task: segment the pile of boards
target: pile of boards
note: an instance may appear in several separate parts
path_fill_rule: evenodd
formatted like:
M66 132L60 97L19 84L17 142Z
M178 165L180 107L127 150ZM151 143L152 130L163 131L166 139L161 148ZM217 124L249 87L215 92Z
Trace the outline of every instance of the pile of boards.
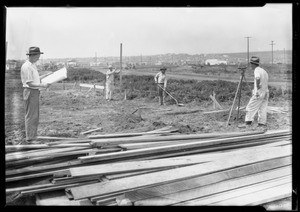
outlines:
M37 205L182 205L260 205L277 200L283 199L291 196L292 186L291 158L292 154L291 140L292 134L290 130L270 131L257 131L226 133L220 134L216 133L194 134L177 134L175 129L168 128L142 133L91 135L86 138L55 141L47 144L47 148L6 153L6 194L16 192L23 196L30 195L36 195ZM6 151L13 151L13 147L9 147Z

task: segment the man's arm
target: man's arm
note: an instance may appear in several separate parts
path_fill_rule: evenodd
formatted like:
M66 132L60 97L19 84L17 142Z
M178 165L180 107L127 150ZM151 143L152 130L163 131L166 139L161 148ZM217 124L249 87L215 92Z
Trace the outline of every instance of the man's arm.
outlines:
M45 74L40 76L40 80L52 74L52 72Z
M50 84L46 83L39 83L27 82L26 84L30 87L36 87L43 88L47 88L51 85Z

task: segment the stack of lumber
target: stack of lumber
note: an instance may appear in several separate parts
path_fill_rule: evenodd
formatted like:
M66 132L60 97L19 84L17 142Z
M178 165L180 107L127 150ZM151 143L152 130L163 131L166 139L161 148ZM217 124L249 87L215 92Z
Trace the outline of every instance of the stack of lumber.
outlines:
M68 161L43 162L44 165L25 166L17 169L6 170L6 183L11 183L11 187L6 187L6 192L18 192L22 195L36 194L38 205L192 205L259 205L291 196L291 131L287 130L264 132L259 131L226 133L221 134L213 133L184 135L165 130L141 134L137 133L132 136L124 136L120 134L98 135L89 136L89 147L64 147L58 148L59 145L74 144L84 144L88 142L58 141L51 145L52 154L70 153L78 150L69 148L87 148L79 150L106 151L110 152L82 155L77 155L75 159ZM12 184L26 180L36 180L41 177L47 177L46 181L24 186L12 186ZM67 151L56 152L63 149L71 149ZM27 151L27 156L35 154Z

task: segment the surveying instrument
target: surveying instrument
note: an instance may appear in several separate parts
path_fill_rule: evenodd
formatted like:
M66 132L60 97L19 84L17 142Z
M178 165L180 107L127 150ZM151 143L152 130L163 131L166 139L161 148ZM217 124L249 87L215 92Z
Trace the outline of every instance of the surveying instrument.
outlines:
M245 72L248 67L249 66L244 67L240 67L240 64L239 64L237 69L239 70L241 74L239 83L238 84L237 88L233 102L232 106L230 110L229 116L227 121L226 126L227 127L230 120L233 109L237 98L238 96L238 103L237 112L237 116L236 120L240 119L239 118L240 101L241 97L242 85L243 79L247 83L245 76ZM248 87L248 84L247 85Z

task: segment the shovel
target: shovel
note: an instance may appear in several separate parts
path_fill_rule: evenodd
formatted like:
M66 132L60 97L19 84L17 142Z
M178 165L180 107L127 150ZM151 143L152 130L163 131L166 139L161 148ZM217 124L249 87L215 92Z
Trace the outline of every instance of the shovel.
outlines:
M173 99L174 99L177 105L180 106L184 106L184 104L177 103L179 102L168 92L158 84L159 87L165 92Z

